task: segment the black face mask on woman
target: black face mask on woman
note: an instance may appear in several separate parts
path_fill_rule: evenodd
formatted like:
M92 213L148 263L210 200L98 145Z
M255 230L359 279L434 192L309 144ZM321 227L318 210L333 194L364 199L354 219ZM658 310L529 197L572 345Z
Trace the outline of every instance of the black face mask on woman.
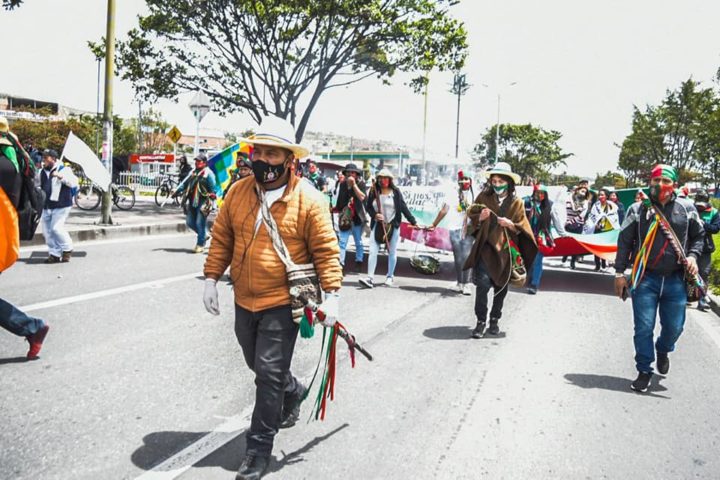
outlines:
M270 165L270 164L260 160L252 161L252 170L257 182L262 184L273 183L283 176L287 168L286 163L278 165Z

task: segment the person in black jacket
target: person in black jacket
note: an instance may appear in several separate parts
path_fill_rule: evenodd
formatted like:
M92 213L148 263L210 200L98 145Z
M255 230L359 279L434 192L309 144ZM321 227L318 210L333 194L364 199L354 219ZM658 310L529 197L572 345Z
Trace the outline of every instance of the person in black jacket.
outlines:
M338 236L340 251L340 264L345 266L345 255L350 235L353 236L356 250L355 255L356 271L360 272L364 257L364 249L362 241L362 236L367 217L365 209L366 189L361 170L353 163L348 163L343 170L344 181L340 184L336 207L338 214Z
M413 226L417 226L417 221L408 209L400 191L393 183L394 177L390 170L384 169L377 174L376 183L367 195L366 208L371 220L371 235L368 266L368 276L358 281L367 288L374 288L374 277L380 245L385 244L388 251L388 268L385 286L393 286L394 271L397 263L397 248L400 236L400 226L403 215Z
M701 189L696 192L694 200L695 206L703 223L705 234L702 253L698 260L698 266L700 275L707 286L710 274L712 254L716 248L712 236L720 232L720 212L710 204L710 198L708 193L705 189ZM698 301L698 309L705 312L709 307L709 299L703 298Z
M685 268L691 275L698 275L697 259L702 255L705 232L695 207L689 200L677 198L675 191L678 176L675 168L667 165L658 165L651 171L649 203L639 202L633 204L627 212L627 216L619 234L615 268L615 293L624 300L629 292L632 296L634 331L635 358L638 377L631 385L632 389L639 392L647 391L653 372L652 364L657 351L657 368L659 373L666 374L669 370L669 353L673 351L683 329L686 316L687 292L684 278ZM679 262L678 253L661 230L657 231L655 237L647 235L659 217L650 212L648 205L661 212L667 220L680 242L688 261L686 268ZM633 265L635 257L643 246L650 251L646 260L639 263L642 270L633 271L633 283L629 286L624 273L627 267ZM662 332L653 346L654 329L658 310Z

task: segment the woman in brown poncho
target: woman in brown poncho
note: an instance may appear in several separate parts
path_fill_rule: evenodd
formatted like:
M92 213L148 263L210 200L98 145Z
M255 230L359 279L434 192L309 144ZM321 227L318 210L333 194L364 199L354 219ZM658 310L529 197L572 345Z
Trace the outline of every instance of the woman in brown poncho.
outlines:
M491 335L498 335L500 331L498 324L511 279L517 280L520 268L513 271L513 267L532 265L537 252L537 248L532 230L525 214L523 201L515 195L515 186L521 179L506 162L499 162L490 170L485 173L489 180L482 192L478 195L468 215L472 223L475 240L472 250L465 264L466 269L473 268L473 280L476 286L475 312L478 322L472 333L472 338L480 338L484 335L488 310L488 293L492 287L494 294L487 333Z

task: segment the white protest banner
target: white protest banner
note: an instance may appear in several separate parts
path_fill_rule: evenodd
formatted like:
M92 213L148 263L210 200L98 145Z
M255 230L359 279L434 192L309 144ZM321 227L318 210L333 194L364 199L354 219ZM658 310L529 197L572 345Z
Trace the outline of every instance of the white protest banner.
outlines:
M103 191L107 189L111 182L111 178L109 173L89 146L71 132L70 131L60 159L65 158L82 168L85 176L97 185Z

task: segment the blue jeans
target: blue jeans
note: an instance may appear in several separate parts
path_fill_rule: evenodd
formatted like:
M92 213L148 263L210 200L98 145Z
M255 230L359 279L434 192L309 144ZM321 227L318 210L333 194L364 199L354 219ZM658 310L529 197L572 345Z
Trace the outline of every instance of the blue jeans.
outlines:
M543 254L538 251L531 269L530 280L529 282L530 286L536 289L539 287L541 278L543 273Z
M350 235L352 234L356 250L355 257L355 261L359 263L363 262L364 254L364 249L362 241L363 225L364 224L358 225L353 224L353 226L350 230L338 232L340 252L340 262L344 267L346 250Z
M46 324L41 319L29 316L15 307L11 304L0 298L0 326L14 334L19 336L26 337L34 334Z
M204 247L206 241L207 233L206 225L207 223L207 217L201 213L201 206L195 207L188 205L186 219L186 225L197 234L197 246Z
M57 257L61 257L63 252L67 252L72 251L73 247L72 240L65 227L65 222L70 212L71 207L63 207L65 208L43 209L42 216L43 233L48 247L49 254Z
M450 230L450 238L454 259L454 265L458 284L466 284L470 283L472 273L472 269L463 270L464 265L472 249L474 241L474 237L467 235L463 238L463 228L455 230Z
M675 345L683 330L686 314L687 295L684 280L681 272L675 273L665 277L647 271L644 277L632 295L632 299L634 319L634 338L636 367L639 372L653 372L651 365L655 359L655 349L660 353L669 353L674 351ZM660 316L661 332L653 347L653 334L658 311Z
M393 277L397 262L397 249L399 241L399 229L396 228L392 233L389 244L387 277L391 278ZM368 277L373 278L377 264L377 259L380 247L380 246L375 240L373 235L370 241L368 265Z

